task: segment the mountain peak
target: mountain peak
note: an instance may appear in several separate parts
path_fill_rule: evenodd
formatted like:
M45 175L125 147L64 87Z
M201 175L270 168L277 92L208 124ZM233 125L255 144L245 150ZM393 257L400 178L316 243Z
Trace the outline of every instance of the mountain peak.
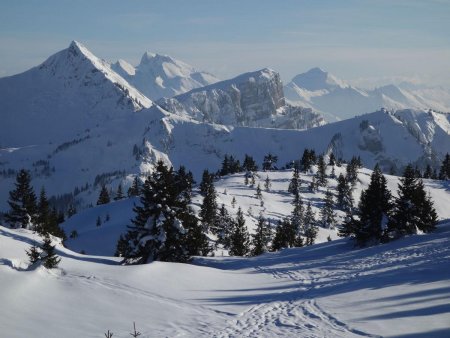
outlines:
M166 62L179 65L177 64L182 64L187 66L188 65L182 63L182 62L175 59L168 55L161 54L149 52L148 51L143 54L139 66L149 64L161 64Z
M337 88L343 88L347 87L347 84L329 73L318 67L314 67L306 72L295 76L292 80L297 86L305 89L311 91L323 90L324 89L329 90Z

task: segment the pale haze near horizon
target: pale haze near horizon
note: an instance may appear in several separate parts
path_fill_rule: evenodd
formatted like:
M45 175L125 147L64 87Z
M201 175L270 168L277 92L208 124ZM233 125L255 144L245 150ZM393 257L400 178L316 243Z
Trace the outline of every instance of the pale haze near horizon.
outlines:
M285 84L295 75L317 66L352 84L370 86L406 81L450 86L450 1L428 0L368 1L264 1L209 1L205 0L189 1L52 1L7 1L0 3L0 77L22 72L41 63L50 55L69 46L72 40L80 41L96 55L112 62L122 58L136 66L145 51L167 54L224 79L246 72L268 67L279 71Z

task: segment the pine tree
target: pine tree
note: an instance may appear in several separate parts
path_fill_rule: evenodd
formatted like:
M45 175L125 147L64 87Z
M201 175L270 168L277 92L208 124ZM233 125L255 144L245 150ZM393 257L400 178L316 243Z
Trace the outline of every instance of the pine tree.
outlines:
M278 157L270 153L264 157L263 161L263 165L262 167L264 171L272 170L276 169L275 165L278 160Z
M270 191L271 185L271 183L268 175L266 175L266 177L264 185L265 191L268 191L266 192Z
M206 231L210 228L214 228L217 215L217 210L218 208L216 198L217 200L217 195L211 174L208 179L206 176L202 181L202 185L201 187L204 196L200 211L200 217L204 226L204 231Z
M259 183L256 189L255 197L260 200L262 200L262 197L263 199L261 188Z
M430 179L432 178L433 174L432 168L431 167L428 163L427 165L423 176L423 178Z
M202 180L199 187L202 195L203 195L204 197L208 190L210 185L213 184L213 180L214 176L213 174L209 173L209 171L205 169L203 172L202 176Z
M38 246L34 245L30 248L30 249L26 251L26 253L29 258L30 263L31 265L34 264L40 260L41 256Z
M233 219L229 214L226 209L223 203L218 214L216 228L216 232L218 239L218 244L222 245L226 248L230 248L230 242L231 234L234 228L235 223Z
M249 156L250 155L245 154L244 162L243 163L242 168L247 171L250 172L254 172L258 170L258 166L257 166L255 161L254 161L253 157Z
M305 173L309 170L310 170L311 166L316 163L316 158L315 151L313 150L305 149L303 153L302 158L300 161L300 165L302 169Z
M38 233L42 235L48 233L50 230L51 224L51 212L48 200L47 199L45 190L42 186L41 190L38 203L37 210L37 216L36 223L37 223L35 228Z
M439 179L442 180L449 180L450 178L450 154L448 153L447 153L442 163L439 174Z
M336 163L336 159L333 153L330 153L329 158L329 163L327 163L331 166L334 166Z
M317 185L320 186L325 187L327 183L326 172L326 165L323 156L319 156L318 161L317 168L317 172L315 176L316 178Z
M357 218L350 217L339 232L343 235L348 234L354 238L359 246L364 246L368 244L375 244L385 240L385 230L387 221L392 209L391 194L387 187L387 182L378 165L376 165L372 174L370 183L367 189L361 193L358 209L356 214Z
M136 175L135 177L132 184L128 190L127 194L128 194L129 197L132 197L139 196L141 192L141 187L139 181L139 179Z
M28 171L21 169L16 177L15 189L9 192L9 198L8 203L10 207L10 211L5 216L6 222L12 227L19 227L23 228L30 227L36 219L36 196L31 185L31 177Z
M294 207L291 215L290 222L295 233L295 239L293 243L292 242L293 246L298 247L303 246L303 241L302 237L304 234L304 210L302 201L299 193L294 195L294 199L292 203Z
M312 204L308 203L304 216L304 229L305 243L306 245L310 245L314 244L318 231L316 226L316 222L314 213L312 210L311 205Z
M352 190L350 185L342 174L340 174L338 178L337 193L337 205L341 210L345 212L349 212L352 210L353 206Z
M44 264L43 264L45 268L50 269L56 268L61 260L62 259L58 257L55 252L55 246L51 245L51 240L50 238L47 234L44 238L44 241L42 247L42 253L41 255L43 262L44 260Z
M235 208L237 201L236 203L236 198L233 196L231 203L232 208Z
M356 183L358 176L359 161L358 158L354 157L353 157L348 165L347 164L346 171L346 177L348 183L349 181L353 187Z
M262 254L268 251L268 245L270 241L271 237L271 233L269 225L266 219L261 215L259 217L257 226L255 234L252 235L252 242L253 248L251 252L252 256L257 256Z
M292 193L294 195L298 194L300 190L300 186L299 171L297 167L294 167L294 169L292 177L288 188L288 192Z
M105 185L102 185L99 196L98 195L97 205L107 204L112 201L110 199L108 190Z
M119 183L114 199L116 201L123 199L124 197L122 184L120 183Z
M230 255L235 256L245 256L249 251L249 235L245 224L245 220L241 208L239 207L233 231L231 235L230 242Z
M321 210L321 216L322 226L326 228L333 228L335 224L335 219L334 206L333 195L332 193L328 188L325 195L324 205Z
M199 223L197 218L192 211L186 213L182 213L180 217L184 228L187 229L186 240L187 252L189 256L207 256L212 250L212 249L209 243L209 240L204 231L204 229Z
M405 170L398 186L398 198L395 199L394 208L392 215L389 221L388 227L390 235L396 238L406 235L414 234L419 230L426 232L430 232L435 229L437 221L437 215L430 197L426 195L422 180L416 177L415 172L412 166L408 165Z

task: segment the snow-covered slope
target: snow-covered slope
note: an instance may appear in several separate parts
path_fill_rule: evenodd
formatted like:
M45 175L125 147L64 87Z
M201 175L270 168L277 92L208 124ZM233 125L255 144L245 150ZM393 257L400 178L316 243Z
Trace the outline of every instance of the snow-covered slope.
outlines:
M201 87L217 82L217 78L206 72L198 71L193 67L179 60L173 58L167 55L163 55L146 52L142 57L139 65L134 67L122 59L112 65L112 68L136 88L146 95L149 99L156 100L165 97L170 97L184 93L196 88Z
M0 123L0 147L11 147L61 141L111 119L131 114L152 105L152 102L133 87L111 69L108 63L96 57L80 43L73 41L68 48L57 53L50 57L42 64L23 73L10 77L0 78L0 102L2 123Z
M74 192L75 187L81 188L88 185L87 191L77 197L83 205L95 203L101 183L106 183L115 189L120 181L128 187L134 175L145 175L159 158L175 166L185 165L198 179L204 169L218 170L225 154L231 154L240 159L247 153L253 156L259 164L270 151L279 157L279 168L292 160L299 159L305 148L315 149L317 153L333 153L338 157L348 160L353 156L360 155L365 166L371 168L378 162L387 173L393 166L399 172L409 162L424 167L428 162L437 167L450 148L450 120L449 115L423 111L403 110L393 114L382 111L304 131L290 130L223 126L203 123L168 113L155 105L136 114L124 116L99 125L59 144L48 144L0 150L0 170L3 174L0 183L0 210L5 210L8 191L12 188L15 176L13 171L22 168L31 168L33 176L33 182L37 191L44 185L50 195L55 195Z
M220 82L204 87L193 90L187 93L170 98L162 99L156 102L166 110L177 115L188 116L202 122L216 123L225 125L280 128L293 129L305 129L323 125L324 121L321 116L308 109L286 105L280 75L271 69L263 69L259 71L242 74L232 79Z
M221 257L197 259L194 265L156 262L139 266L120 266L116 258L81 255L58 245L57 252L62 258L59 269L49 271L40 267L34 270L26 270L26 251L38 238L28 230L11 230L0 226L0 303L0 326L4 337L33 336L52 338L101 337L109 329L117 337L128 337L134 321L143 338L156 337L321 337L448 337L450 333L448 324L450 279L448 260L450 253L450 223L442 223L434 234L413 236L384 245L355 251L347 240L339 240L303 248L286 250L253 258L235 258Z
M346 119L357 115L374 111L383 107L387 109L405 109L409 108L422 109L428 109L430 108L441 111L450 111L450 105L448 105L448 94L444 90L436 91L431 89L419 91L420 90L412 91L405 88L393 85L387 85L371 90L362 89L347 84L343 81L324 71L318 68L313 68L307 72L295 76L284 88L286 98L289 102L311 108L324 114L329 121Z

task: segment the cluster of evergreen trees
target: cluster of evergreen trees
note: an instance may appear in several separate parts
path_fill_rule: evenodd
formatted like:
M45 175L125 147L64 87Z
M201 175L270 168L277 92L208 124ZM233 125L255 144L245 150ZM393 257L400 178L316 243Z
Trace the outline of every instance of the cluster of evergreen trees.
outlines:
M378 165L374 168L368 188L362 192L358 208L354 211L347 209L348 215L346 222L340 227L340 235L345 237L349 236L354 238L358 246L372 245L421 231L426 233L434 230L437 222L437 215L430 196L426 194L422 180L417 175L413 167L409 164L405 169L403 175L398 186L398 197L394 198L388 189L386 180Z
M58 225L64 221L64 215L57 212L55 208L51 208L44 188L41 189L39 199L37 199L33 188L31 184L31 174L27 171L23 169L18 172L16 177L15 188L9 194L8 203L10 207L9 211L5 216L6 223L15 228L27 228L35 231L45 239L41 247L34 245L27 252L31 265L39 261L43 261L45 268L53 268L57 266L60 260L55 253L55 247L51 245L51 240L50 235L56 236L65 239L64 231Z

